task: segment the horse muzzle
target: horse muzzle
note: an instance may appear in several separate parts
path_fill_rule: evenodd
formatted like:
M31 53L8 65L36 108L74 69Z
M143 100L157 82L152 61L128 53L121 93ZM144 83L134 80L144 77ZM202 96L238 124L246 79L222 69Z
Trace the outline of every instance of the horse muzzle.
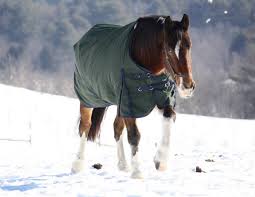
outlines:
M190 86L191 87L186 87L183 82L183 80L177 87L177 89L179 94L181 98L187 99L192 97L195 89L196 87L196 85L194 81L193 80Z

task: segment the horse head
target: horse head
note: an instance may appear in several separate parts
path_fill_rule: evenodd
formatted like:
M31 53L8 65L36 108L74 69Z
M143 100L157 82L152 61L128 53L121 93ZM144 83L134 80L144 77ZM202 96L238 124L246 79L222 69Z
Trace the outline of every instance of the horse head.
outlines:
M192 47L191 41L188 30L189 30L189 18L185 13L181 21L174 21L168 16L155 16L143 17L139 18L136 25L131 43L131 56L135 62L144 67L150 71L154 74L159 74L163 72L167 72L175 82L179 93L182 98L187 98L192 96L195 88L195 83L193 79L192 72L191 45Z
M191 49L192 45L191 40L189 34L189 19L188 15L184 14L181 21L175 21L171 20L170 16L166 17L164 22L165 26L164 31L164 36L165 44L164 48L166 60L165 63L165 67L166 71L170 74L176 83L179 94L182 98L188 98L192 96L195 88L195 83L193 79L192 72L192 66Z

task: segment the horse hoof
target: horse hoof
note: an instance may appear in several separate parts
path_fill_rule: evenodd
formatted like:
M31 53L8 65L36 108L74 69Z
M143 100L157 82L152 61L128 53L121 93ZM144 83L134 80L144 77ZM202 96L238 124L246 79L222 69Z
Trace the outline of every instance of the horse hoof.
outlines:
M127 164L119 163L118 164L118 169L121 171L125 172L129 172L130 170L129 166Z
M83 171L84 171L84 160L77 159L77 160L73 162L71 172L74 173L79 173Z
M131 178L136 179L143 179L144 178L141 172L140 171L136 171L131 174Z
M165 162L154 161L155 165L155 168L159 171L166 171L167 169L167 163Z

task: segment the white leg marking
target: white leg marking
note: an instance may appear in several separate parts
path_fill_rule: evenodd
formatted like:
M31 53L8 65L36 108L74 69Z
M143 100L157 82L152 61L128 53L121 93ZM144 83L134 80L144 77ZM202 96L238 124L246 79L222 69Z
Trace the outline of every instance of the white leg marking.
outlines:
M80 145L79 150L77 154L77 159L73 162L72 167L72 172L74 173L78 173L84 170L84 166L85 152L85 147L87 139L85 135L85 133L84 131L80 140Z
M130 169L129 168L126 161L124 149L123 142L123 132L122 134L117 142L117 148L118 162L118 166L119 170L123 171L127 171L126 172Z
M163 117L163 131L161 141L158 149L154 159L155 165L158 170L162 171L167 169L169 156L170 144L170 132L172 127L174 123L173 119Z
M133 155L133 152L131 158L132 172L131 177L137 179L142 179L143 177L143 176L140 170L140 164L139 157L139 153L137 150L135 155ZM135 148L131 146L131 149L133 149Z

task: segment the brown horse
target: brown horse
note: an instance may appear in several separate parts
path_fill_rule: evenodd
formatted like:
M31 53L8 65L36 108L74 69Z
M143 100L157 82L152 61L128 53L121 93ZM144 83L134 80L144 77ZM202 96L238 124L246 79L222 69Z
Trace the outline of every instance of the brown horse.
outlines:
M141 70L146 70L149 77L165 76L169 76L168 79L173 86L171 93L172 97L175 93L175 86L179 94L183 98L188 98L192 96L195 88L195 83L192 76L191 55L191 40L188 33L189 27L189 20L188 15L184 14L181 21L174 21L168 16L157 16L143 17L134 22L132 28L132 33L128 41L129 52L128 56L138 65L141 66ZM113 99L117 97L116 102L108 100L108 97L102 98L101 92L92 94L98 99L98 105L94 104L90 104L86 96L80 94L76 88L76 93L80 100L80 113L81 117L79 127L79 133L81 138L79 151L77 155L77 159L73 162L72 171L79 172L83 169L85 145L87 140L94 140L99 134L99 129L106 107L110 105L118 105L118 112L113 125L114 129L114 135L117 145L118 166L120 170L126 171L128 168L124 153L122 137L122 132L125 126L127 129L128 141L131 146L131 151L132 155L131 162L131 177L136 178L141 178L142 174L139 165L139 151L138 147L140 139L140 133L136 124L136 118L145 116L137 116L133 113L123 115L120 110L121 106L120 101L123 98L119 95L114 95ZM176 117L174 109L175 105L164 104L160 106L155 103L163 116L163 133L162 138L154 159L156 169L164 171L167 167L169 153L170 139L170 131ZM153 91L163 91L154 86L145 87L140 86L137 92L150 92L147 94L154 94ZM94 50L93 47L98 42L99 38L86 50L91 50L89 57L87 54L86 58L94 58L96 53L100 53L99 49ZM82 68L76 68L75 83L75 88L79 87L78 75L81 74L81 70L88 64L86 59ZM112 57L108 56L108 49L102 52L105 54L103 61L107 62ZM125 80L121 79L121 84L117 84L117 87L126 88ZM94 71L93 77L100 81L100 77L96 76L98 72ZM121 66L116 74L121 77ZM85 82L80 79L80 84L88 84L90 81ZM96 33L103 30L95 26ZM111 34L115 33L114 37L116 37L118 30L113 30ZM105 45L108 47L115 40L112 40ZM128 99L133 90L127 91ZM125 43L119 43L120 51ZM76 56L76 59L82 57L82 52L78 52L80 56ZM141 105L141 101L138 106L131 111L135 111ZM131 100L126 106L132 107ZM105 33L105 37L109 37L111 33ZM163 88L168 87L169 83L165 83ZM140 99L140 97L136 97L132 102ZM84 39L90 35L90 33L85 35ZM124 94L122 88L119 94ZM106 104L100 104L102 99ZM101 84L96 83L97 89ZM115 88L113 85L108 92ZM139 74L138 79L144 76ZM93 83L89 88L90 90L93 86ZM90 77L88 73L86 79ZM132 78L136 74L129 76ZM146 102L147 97L143 99ZM137 83L135 79L133 83ZM79 46L83 46L81 43ZM107 27L102 28L107 29Z

